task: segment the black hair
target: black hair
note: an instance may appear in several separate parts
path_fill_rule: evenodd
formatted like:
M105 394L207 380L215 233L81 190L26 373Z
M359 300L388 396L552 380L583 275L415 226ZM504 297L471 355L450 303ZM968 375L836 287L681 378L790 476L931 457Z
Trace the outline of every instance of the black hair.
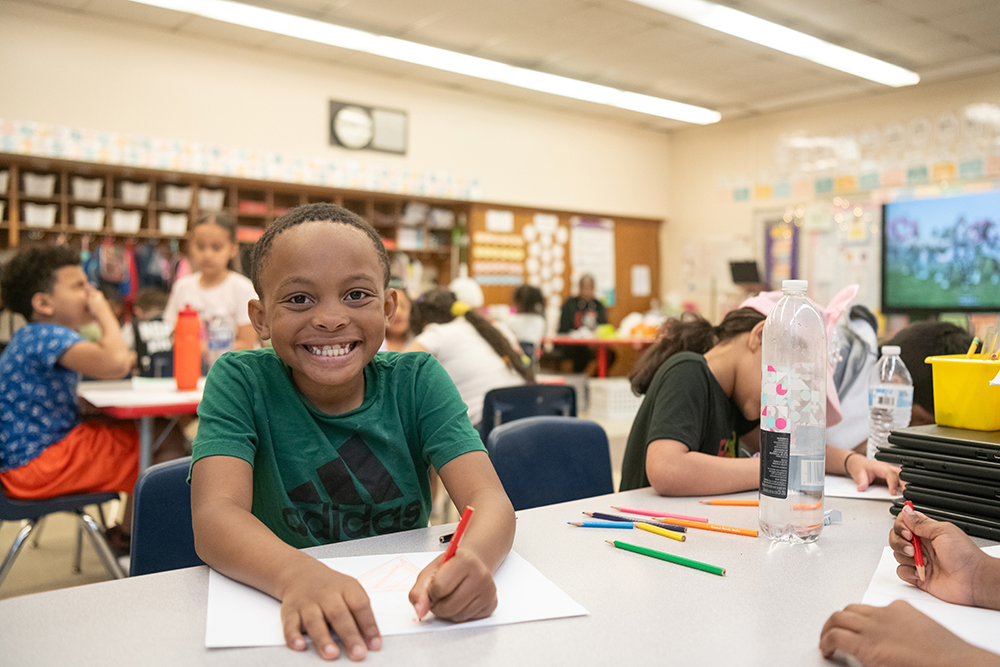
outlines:
M513 302L519 313L527 313L544 314L544 297L542 291L537 287L525 284L518 287L514 292L512 298Z
M0 278L0 295L5 307L21 315L30 322L33 316L32 297L38 293L50 293L56 282L56 272L63 267L80 265L80 253L65 246L35 246L20 252L7 263Z
M453 292L438 288L421 295L412 305L410 320L410 329L418 335L430 323L448 323L455 319L452 308L458 299ZM529 363L525 363L521 353L516 350L508 339L486 319L471 309L464 313L465 318L491 347L502 358L528 383L535 383L533 371Z
M222 228L227 232L232 243L237 243L237 221L232 215L224 211L210 211L201 213L195 221L192 227L192 230L200 225L213 224Z
M913 402L927 410L930 414L934 414L934 403L931 365L925 363L925 359L930 356L966 353L973 340L973 335L951 323L936 321L922 321L909 325L884 344L900 346L900 356L912 376L914 391Z
M688 351L703 354L718 344L752 331L755 326L766 319L765 315L753 308L744 307L729 312L718 326L714 326L704 318L694 313L685 313L679 318L670 318L662 325L658 334L658 342L643 353L629 377L633 392L637 395L645 394L659 367L677 352Z
M383 271L383 288L388 288L390 280L390 262L380 235L368 222L356 214L340 206L330 203L313 203L294 207L271 223L253 247L250 271L250 276L258 296L263 299L261 275L275 238L288 229L301 224L311 222L327 222L347 225L358 229L363 232L371 239Z

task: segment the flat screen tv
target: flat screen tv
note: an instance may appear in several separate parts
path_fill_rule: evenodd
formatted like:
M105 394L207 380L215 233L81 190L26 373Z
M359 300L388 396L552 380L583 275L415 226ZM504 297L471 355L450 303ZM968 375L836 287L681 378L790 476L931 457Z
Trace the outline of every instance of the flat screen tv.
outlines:
M1000 312L1000 190L949 197L892 202L883 206L882 281L882 310L889 313L960 311Z

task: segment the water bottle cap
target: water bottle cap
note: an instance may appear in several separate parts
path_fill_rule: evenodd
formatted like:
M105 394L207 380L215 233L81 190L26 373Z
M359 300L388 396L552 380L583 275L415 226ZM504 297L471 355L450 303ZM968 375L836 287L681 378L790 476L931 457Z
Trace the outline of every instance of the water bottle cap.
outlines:
M885 345L881 347L881 351L883 356L897 356L901 354L901 350L900 346L890 345Z
M808 287L808 280L782 280L782 291L806 291Z

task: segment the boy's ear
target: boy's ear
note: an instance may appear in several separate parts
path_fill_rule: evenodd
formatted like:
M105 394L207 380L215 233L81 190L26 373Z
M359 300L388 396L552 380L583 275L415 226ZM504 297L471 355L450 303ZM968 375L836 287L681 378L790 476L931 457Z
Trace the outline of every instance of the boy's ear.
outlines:
M394 317L396 311L398 306L398 296L397 291L393 288L389 288L386 292L384 304L385 326L388 327Z
M748 345L751 352L755 352L762 347L762 334L765 322L766 321L761 321L752 329L748 338Z
M51 317L54 313L54 306L52 302L52 295L45 292L37 292L32 297L31 302L33 313L47 317Z
M271 338L270 333L263 304L259 299L253 299L248 302L248 314L252 325L260 340L267 340Z

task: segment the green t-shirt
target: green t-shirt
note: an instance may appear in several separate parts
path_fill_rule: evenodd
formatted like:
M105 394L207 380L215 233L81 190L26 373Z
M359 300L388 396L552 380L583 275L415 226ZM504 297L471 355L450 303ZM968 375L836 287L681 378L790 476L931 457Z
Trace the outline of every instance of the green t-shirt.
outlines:
M623 461L620 491L651 486L645 470L646 454L649 443L662 439L676 440L684 444L692 451L723 457L736 457L738 453L738 438L756 428L760 421L747 420L739 409L725 393L708 366L703 355L691 352L680 352L671 356L657 371L652 380L631 428Z
M219 455L237 457L253 465L253 494L252 513L288 544L301 548L427 526L430 512L429 464L439 470L456 456L485 449L467 416L467 410L449 376L435 359L427 353L380 353L364 368L365 394L361 407L340 415L325 415L300 394L293 385L289 368L271 349L226 353L211 368L198 412L200 421L193 447L192 465L201 458Z

